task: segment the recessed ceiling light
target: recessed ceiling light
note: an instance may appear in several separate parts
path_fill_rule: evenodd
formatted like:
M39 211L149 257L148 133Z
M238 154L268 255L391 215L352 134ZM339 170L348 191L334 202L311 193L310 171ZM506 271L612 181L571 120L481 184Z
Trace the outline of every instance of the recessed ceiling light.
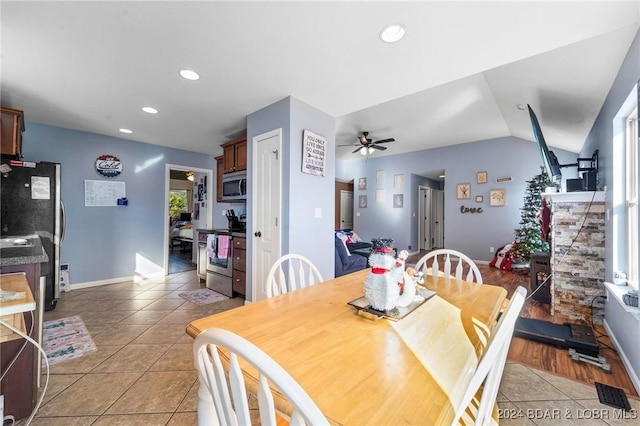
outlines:
M129 134L133 133L133 131L129 129L124 128L120 128L119 131L123 133Z
M152 114L157 114L158 112L158 110L152 107L146 106L141 108L143 109L142 110L147 113Z
M382 30L380 34L380 38L384 41L388 43L393 43L398 41L402 39L405 35L406 31L405 27L399 24L394 24L388 26Z
M197 72L187 69L183 69L181 70L180 71L180 75L185 79L194 81L199 79L200 77Z

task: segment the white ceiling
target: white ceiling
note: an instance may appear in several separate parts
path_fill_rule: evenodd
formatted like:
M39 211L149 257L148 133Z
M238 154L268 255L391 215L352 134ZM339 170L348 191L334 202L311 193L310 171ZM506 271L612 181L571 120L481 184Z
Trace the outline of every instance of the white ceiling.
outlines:
M336 118L336 144L354 144L358 133L366 129L374 139L396 138L381 156L510 135L533 140L528 114L515 106L530 103L537 114L549 145L578 153L600 109L640 23L640 1L512 1L384 2L342 1L310 2L126 1L38 2L1 0L1 105L25 110L25 120L216 155L221 152L219 144L245 127L245 116L290 95ZM395 44L385 44L378 38L382 27L397 22L407 27L407 37ZM180 68L192 68L202 76L196 83L177 76ZM337 159L361 159L350 147L337 147ZM160 110L155 116L140 111L147 104ZM121 127L132 129L132 136L118 132Z

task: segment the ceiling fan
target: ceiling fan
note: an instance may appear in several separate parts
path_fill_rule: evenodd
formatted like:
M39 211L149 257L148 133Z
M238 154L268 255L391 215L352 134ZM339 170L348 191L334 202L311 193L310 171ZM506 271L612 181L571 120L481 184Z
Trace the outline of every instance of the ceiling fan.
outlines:
M363 131L361 136L358 137L359 144L354 145L358 147L352 153L360 152L361 155L365 156L374 152L374 150L380 150L382 151L388 148L384 146L379 146L378 144L387 143L395 141L395 138L390 138L374 141L368 138L369 132Z

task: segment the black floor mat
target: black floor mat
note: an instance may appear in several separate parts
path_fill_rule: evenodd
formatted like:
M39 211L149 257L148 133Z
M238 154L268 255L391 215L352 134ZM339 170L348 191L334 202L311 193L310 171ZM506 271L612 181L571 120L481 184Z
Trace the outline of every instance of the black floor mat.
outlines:
M626 395L622 389L614 387L604 384L597 382L595 384L599 399L601 403L607 405L627 411L631 411L631 407L628 400Z

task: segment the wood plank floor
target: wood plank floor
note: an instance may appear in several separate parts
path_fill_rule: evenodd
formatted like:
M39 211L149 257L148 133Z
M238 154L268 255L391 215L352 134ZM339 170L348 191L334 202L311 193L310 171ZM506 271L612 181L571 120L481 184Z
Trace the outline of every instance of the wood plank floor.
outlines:
M508 360L552 373L556 375L588 384L598 382L623 389L627 395L636 399L640 399L617 352L603 327L597 324L594 328L600 345L600 355L605 357L607 361L611 366L611 373L606 373L600 368L589 364L573 361L569 355L567 349L558 348L553 345L532 341L514 336L508 356ZM506 289L509 298L519 285L529 289L529 275L525 275L499 270L486 265L478 264L485 284L502 286ZM556 323L565 323L566 319L550 315L550 305L539 302L533 299L527 299L520 316L550 321ZM421 255L415 255L407 259L407 264L415 263Z

